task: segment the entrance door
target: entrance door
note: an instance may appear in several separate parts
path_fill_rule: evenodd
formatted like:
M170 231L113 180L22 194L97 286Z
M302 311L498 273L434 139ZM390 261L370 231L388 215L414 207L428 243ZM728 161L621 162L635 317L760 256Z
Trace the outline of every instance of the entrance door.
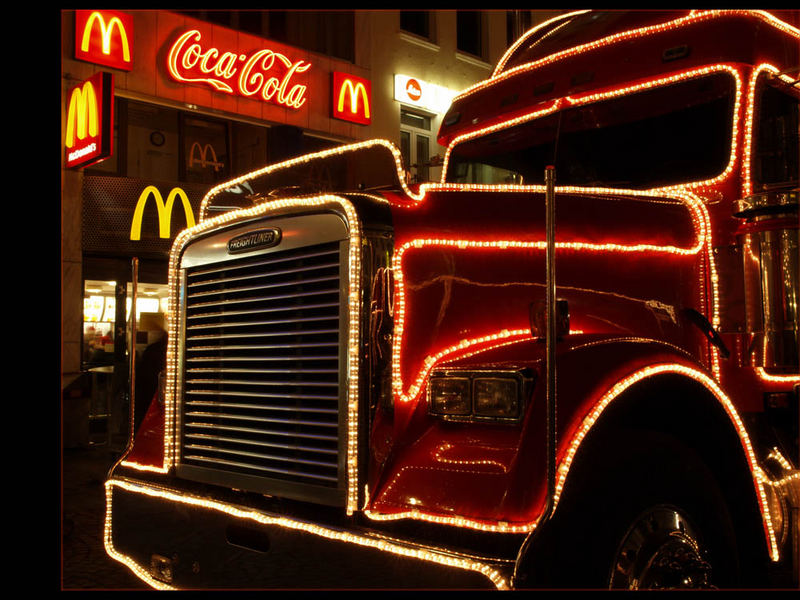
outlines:
M401 108L400 148L405 168L409 174L409 183L421 183L430 180L430 163L431 117Z
M84 298L82 356L82 369L90 380L91 396L89 411L89 444L107 444L112 452L123 452L127 446L131 428L130 379L131 334L133 289L131 270L123 267L130 264L127 259L107 259L103 261L87 261L85 265L87 277L103 275L103 278L84 279ZM140 357L145 348L160 337L167 305L168 286L162 282L150 283L146 280L137 283L136 313L137 333L135 342L136 356ZM152 394L150 398L136 400L137 410L140 404L146 409L152 399ZM97 269L99 265L117 268ZM151 279L162 279L158 276Z

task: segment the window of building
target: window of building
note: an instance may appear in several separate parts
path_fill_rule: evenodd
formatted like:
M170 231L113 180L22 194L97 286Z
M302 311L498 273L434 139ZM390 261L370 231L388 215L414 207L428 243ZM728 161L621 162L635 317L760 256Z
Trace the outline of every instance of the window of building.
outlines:
M404 166L410 176L409 183L418 183L430 180L430 158L431 118L425 115L401 109L400 149Z
M307 50L353 62L355 58L355 11L268 11L268 38Z
M119 175L150 180L178 181L180 148L179 115L178 110L132 101L128 101L120 105L123 110L120 132L120 146L125 145L125 172ZM122 127L123 121L126 126Z
M461 10L457 12L457 50L482 58L482 16L479 11Z
M507 10L506 16L507 45L511 46L526 32L532 27L532 16L530 10Z
M351 10L325 11L279 10L212 10L183 10L177 12L197 19L284 43L288 45L353 62L355 58L355 12Z
M170 108L117 98L115 108L114 152L111 157L88 168L86 173L96 175L109 175L157 181L188 182L212 184L262 168L268 163L268 128L243 122L219 120Z
M431 39L430 11L414 11L400 10L400 27L403 31L417 35L426 39Z
M181 165L182 170L180 180L195 183L201 183L214 184L229 179L231 167L228 145L228 130L227 123L191 115L182 115L181 124L181 131L183 158Z
M232 166L231 177L235 177L264 167L267 163L267 128L238 122L233 122L231 126L232 138Z

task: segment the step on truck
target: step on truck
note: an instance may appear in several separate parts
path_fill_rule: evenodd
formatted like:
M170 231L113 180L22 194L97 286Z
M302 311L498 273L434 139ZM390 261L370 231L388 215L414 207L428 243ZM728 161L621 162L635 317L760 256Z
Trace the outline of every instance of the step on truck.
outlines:
M129 447L106 479L106 552L155 588L619 588L623 589L797 587L800 480L798 442L798 127L800 23L797 11L678 10L565 13L528 31L506 52L490 77L458 94L443 120L438 139L446 149L440 182L408 183L398 148L384 139L360 142L274 164L212 188L204 198L198 224L179 234L170 253L169 341L163 385Z

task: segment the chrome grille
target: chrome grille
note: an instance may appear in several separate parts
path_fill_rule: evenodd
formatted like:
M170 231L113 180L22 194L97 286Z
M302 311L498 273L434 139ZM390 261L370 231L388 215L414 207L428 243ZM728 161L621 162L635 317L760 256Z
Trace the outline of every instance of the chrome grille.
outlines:
M184 358L181 451L179 473L208 481L223 482L240 488L264 492L282 491L281 484L333 488L341 487L340 433L345 430L340 421L340 377L342 313L341 265L346 253L346 243L335 242L255 255L186 269Z

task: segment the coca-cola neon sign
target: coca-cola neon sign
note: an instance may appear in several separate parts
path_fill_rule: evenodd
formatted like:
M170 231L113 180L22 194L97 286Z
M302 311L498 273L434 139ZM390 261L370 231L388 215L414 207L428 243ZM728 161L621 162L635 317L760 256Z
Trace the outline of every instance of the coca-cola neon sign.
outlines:
M189 84L208 85L220 92L271 102L292 109L300 109L306 102L307 85L292 81L295 75L306 71L313 65L303 60L293 61L283 54L266 48L246 54L235 51L222 52L214 47L204 49L201 43L201 33L197 30L190 30L179 36L169 49L167 56L167 68L170 75L175 81Z

